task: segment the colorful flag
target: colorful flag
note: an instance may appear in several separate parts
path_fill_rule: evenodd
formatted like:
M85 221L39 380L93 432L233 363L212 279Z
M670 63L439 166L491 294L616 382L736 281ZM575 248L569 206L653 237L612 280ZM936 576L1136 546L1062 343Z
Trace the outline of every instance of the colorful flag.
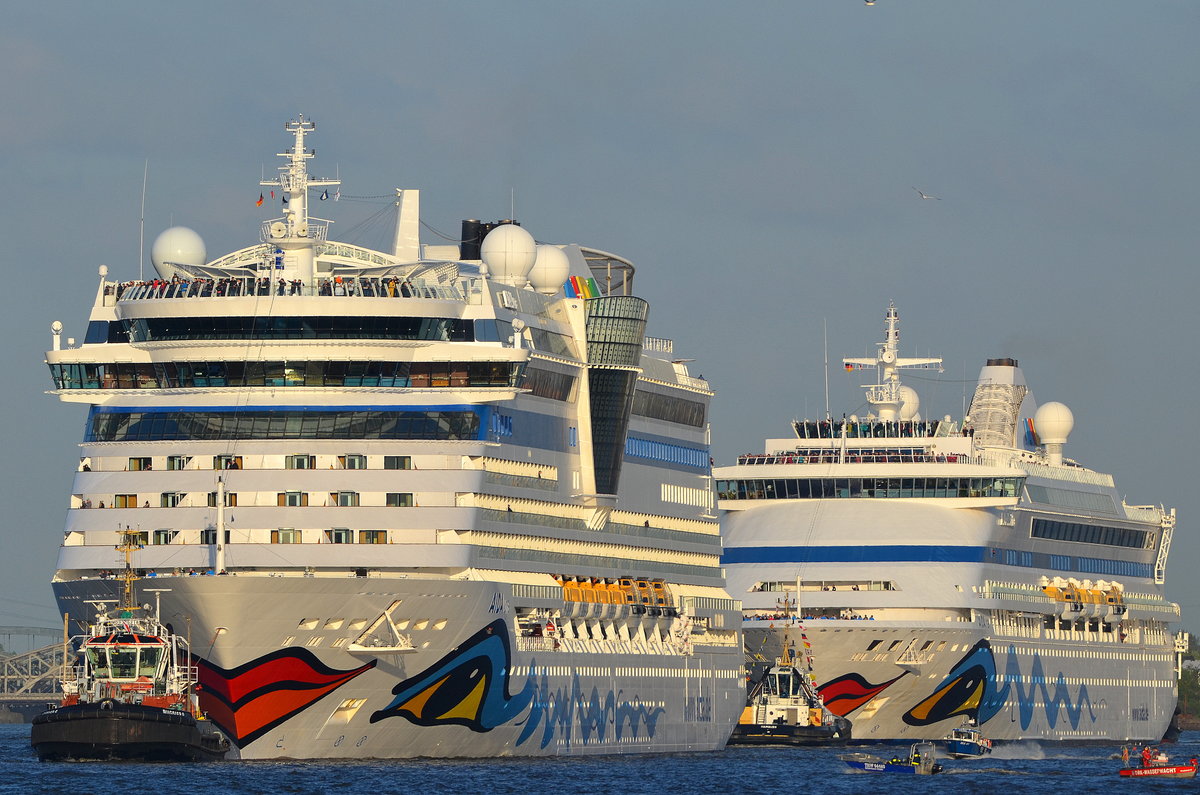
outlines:
M329 198L329 194L328 189L324 190L319 199L323 201L328 199Z
M282 198L282 202L285 206L286 205L290 202L287 195L283 195Z
M262 193L261 192L256 203L256 206L262 206L262 205L264 201L264 197Z
M334 198L335 202L340 200L340 187L335 191Z
M272 191L270 191L270 198L274 199L275 197L275 193L272 189Z

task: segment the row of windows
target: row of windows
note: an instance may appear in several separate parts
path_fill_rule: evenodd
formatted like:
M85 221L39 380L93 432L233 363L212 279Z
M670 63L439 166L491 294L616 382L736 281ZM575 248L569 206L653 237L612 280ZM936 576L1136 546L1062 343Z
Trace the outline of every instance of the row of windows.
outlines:
M630 436L626 440L625 455L629 457L644 458L652 460L704 469L708 468L711 460L707 449L700 449Z
M143 532L137 534L139 543L146 545L152 541L155 546L176 543L179 536L186 531L159 529L151 533ZM322 531L318 543L328 543L347 544L356 543L355 532L348 528L333 528ZM279 528L270 531L270 544L302 544L303 532L294 528ZM357 544L388 544L388 532L384 530L358 530L357 535ZM217 544L217 528L207 528L200 531L198 540L200 544ZM224 544L231 544L231 531L225 530Z
M284 468L298 470L316 468L317 456L308 454L293 454L284 457ZM368 459L366 455L358 454L337 455L338 469L363 470L368 469ZM212 457L212 469L216 470L243 469L243 458L239 455L221 454ZM411 456L385 455L382 459L382 468L386 470L408 470L413 468ZM166 470L171 471L181 471L187 469L193 460L193 456L183 455L171 455L166 457ZM128 457L126 471L149 471L153 469L153 457L148 456ZM90 465L85 464L84 469L90 471Z
M703 427L705 420L705 403L682 399L658 393L639 390L635 392L632 414L696 427Z
M1135 529L1092 525L1035 518L1032 524L1032 537L1037 538L1106 545L1143 549L1147 547L1149 533Z
M480 415L472 411L329 411L275 410L142 412L134 411L100 411L93 407L86 432L85 442L180 440L309 439L399 439L480 440Z
M277 493L277 507L308 507L310 503L310 496L308 492L291 491ZM329 492L326 506L360 507L360 494L356 492ZM159 494L159 507L165 508L186 507L189 495L185 492L164 492ZM385 493L385 507L415 507L415 502L413 493ZM139 496L135 494L115 494L110 505L115 508L137 508ZM225 507L234 507L238 506L238 494L233 492L225 492ZM217 507L217 491L207 493L206 500L208 507ZM86 508L94 507L90 498L81 501L81 507ZM150 507L150 500L143 500L142 507ZM100 500L97 507L104 508L106 504Z
M717 480L716 485L718 498L730 500L763 499L872 498L900 498L1015 497L1019 495L1024 478L812 478Z
M992 561L1000 558L1008 565L1045 569L1073 573L1144 578L1153 577L1153 565L1146 563L1108 559L1090 558L1016 550L995 548L991 550Z
M470 342L475 341L474 320L451 318L376 316L218 316L214 317L163 317L135 318L112 322L122 326L130 342L203 339L375 339ZM105 330L104 336L110 340L113 331ZM495 323L491 319L480 322Z
M378 361L190 361L186 362L68 364L49 364L54 387L60 389L139 389L258 386L307 386L311 387L350 386L418 388L429 387L514 387L520 379L522 365L507 362L412 362Z

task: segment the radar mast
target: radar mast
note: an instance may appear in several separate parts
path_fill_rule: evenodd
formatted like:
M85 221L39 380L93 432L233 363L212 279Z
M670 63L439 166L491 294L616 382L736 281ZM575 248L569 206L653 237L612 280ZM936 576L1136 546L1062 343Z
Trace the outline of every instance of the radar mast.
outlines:
M871 407L871 412L879 419L885 421L900 421L903 399L899 374L899 369L936 369L939 373L943 371L941 357L917 358L899 358L899 317L894 302L890 302L885 317L884 342L876 343L877 351L875 358L843 358L846 370L864 370L874 366L878 373L878 383L864 386L867 400Z
M311 120L305 120L302 114L285 124L285 130L294 136L294 146L277 155L287 160L285 165L279 167L277 179L260 181L261 186L278 188L282 196L283 217L264 223L262 239L275 247L274 256L270 261L272 266L271 278L301 278L313 285L316 280L315 242L326 240L329 221L310 218L308 210L309 188L327 188L323 195L327 195L329 187L340 186L340 179L313 178L307 171L306 161L315 156L315 149L305 149L305 135L316 131L316 123Z

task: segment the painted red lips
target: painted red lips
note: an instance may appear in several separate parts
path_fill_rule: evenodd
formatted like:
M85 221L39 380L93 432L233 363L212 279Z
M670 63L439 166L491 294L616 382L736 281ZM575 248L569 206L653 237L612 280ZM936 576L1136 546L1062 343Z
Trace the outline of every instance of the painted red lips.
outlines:
M239 748L249 744L266 732L295 715L338 688L376 665L375 659L352 670L336 670L325 665L308 650L289 648L270 653L230 670L223 669L203 659L198 660L201 708L231 739Z

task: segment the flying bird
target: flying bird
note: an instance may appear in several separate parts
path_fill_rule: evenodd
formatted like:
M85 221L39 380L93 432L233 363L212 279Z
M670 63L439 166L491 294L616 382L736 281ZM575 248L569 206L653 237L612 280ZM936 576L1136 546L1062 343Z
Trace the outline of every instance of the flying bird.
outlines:
M915 187L913 188L919 195L922 200L929 199L940 200L940 197L938 197L926 194L918 188Z

